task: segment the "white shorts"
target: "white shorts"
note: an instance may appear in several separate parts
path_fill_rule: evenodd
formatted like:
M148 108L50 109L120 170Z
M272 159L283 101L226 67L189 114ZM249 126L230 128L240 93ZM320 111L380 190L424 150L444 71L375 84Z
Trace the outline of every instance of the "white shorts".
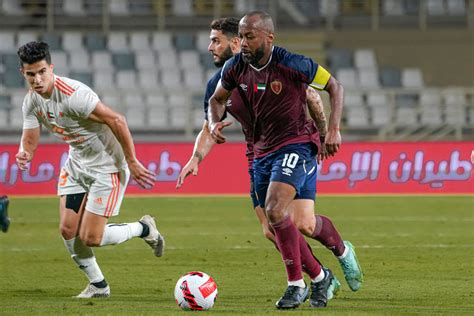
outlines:
M95 214L102 216L109 217L118 215L120 208L130 176L128 168L119 171L115 173L100 173L88 171L78 167L77 165L68 161L62 169L60 175L58 183L58 196L81 193L87 193L86 210Z

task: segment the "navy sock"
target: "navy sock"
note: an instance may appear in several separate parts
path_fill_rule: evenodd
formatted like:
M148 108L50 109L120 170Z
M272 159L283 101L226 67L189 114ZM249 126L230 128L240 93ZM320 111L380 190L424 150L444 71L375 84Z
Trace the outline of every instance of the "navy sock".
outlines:
M143 238L149 235L149 229L148 225L145 224L141 222L138 222L142 225L143 229L142 234L141 233L140 238Z
M93 285L98 288L106 288L108 284L107 283L104 278L103 280L99 282L91 283Z

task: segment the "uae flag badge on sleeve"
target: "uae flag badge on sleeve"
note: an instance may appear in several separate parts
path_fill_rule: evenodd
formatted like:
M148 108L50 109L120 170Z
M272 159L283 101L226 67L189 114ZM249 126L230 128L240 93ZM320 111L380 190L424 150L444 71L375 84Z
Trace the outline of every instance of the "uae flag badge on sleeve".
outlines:
M265 91L266 87L266 84L264 83L257 83L259 84L254 84L254 92L263 91Z

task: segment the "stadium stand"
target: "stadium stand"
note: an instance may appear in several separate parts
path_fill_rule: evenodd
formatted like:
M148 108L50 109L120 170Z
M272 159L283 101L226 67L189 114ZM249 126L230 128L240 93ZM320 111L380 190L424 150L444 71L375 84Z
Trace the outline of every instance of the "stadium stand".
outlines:
M422 7L418 1L390 0L374 1L378 6L361 1L299 0L280 7L279 2L221 1L219 7L214 7L215 1L175 1L121 0L107 1L105 6L98 0L72 0L50 1L46 6L39 6L33 1L14 1L4 0L0 7L0 130L22 127L19 107L26 85L18 72L17 47L29 41L39 39L49 42L56 74L77 79L93 87L106 103L124 112L133 131L168 136L172 132L185 140L201 127L203 117L202 98L206 80L217 71L207 50L209 39L208 26L211 20L225 12L229 15L238 15L250 9L261 9L275 13L278 23L277 44L313 57L328 68L343 83L346 93L344 123L350 139L396 139L399 132L408 138L418 136L405 131L417 127L429 126L434 131L433 138L437 138L435 127L443 129L443 138L473 139L474 105L472 46L472 11L471 2L456 0L427 0ZM122 27L114 24L115 17L122 18ZM70 22L66 28L61 21L67 17ZM97 21L84 25L93 15ZM192 15L194 25L185 22ZM448 64L441 71L440 61ZM455 50L458 57L450 55ZM238 124L231 129L238 131ZM446 128L454 131L446 134ZM327 97L323 94L324 101L328 103ZM52 4L53 10L47 8Z

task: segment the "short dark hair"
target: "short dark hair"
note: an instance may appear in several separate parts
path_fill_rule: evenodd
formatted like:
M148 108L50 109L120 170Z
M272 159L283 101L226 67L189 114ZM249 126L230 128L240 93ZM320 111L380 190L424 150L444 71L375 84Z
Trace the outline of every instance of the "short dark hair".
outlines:
M47 43L39 41L33 41L24 45L19 48L17 53L20 59L20 64L23 68L23 64L32 64L42 60L45 60L49 64L51 64L51 56L49 50L49 46Z
M225 17L227 18L223 18L217 19L212 21L210 25L211 29L221 31L228 39L239 36L238 35L238 31L239 19L234 17Z

